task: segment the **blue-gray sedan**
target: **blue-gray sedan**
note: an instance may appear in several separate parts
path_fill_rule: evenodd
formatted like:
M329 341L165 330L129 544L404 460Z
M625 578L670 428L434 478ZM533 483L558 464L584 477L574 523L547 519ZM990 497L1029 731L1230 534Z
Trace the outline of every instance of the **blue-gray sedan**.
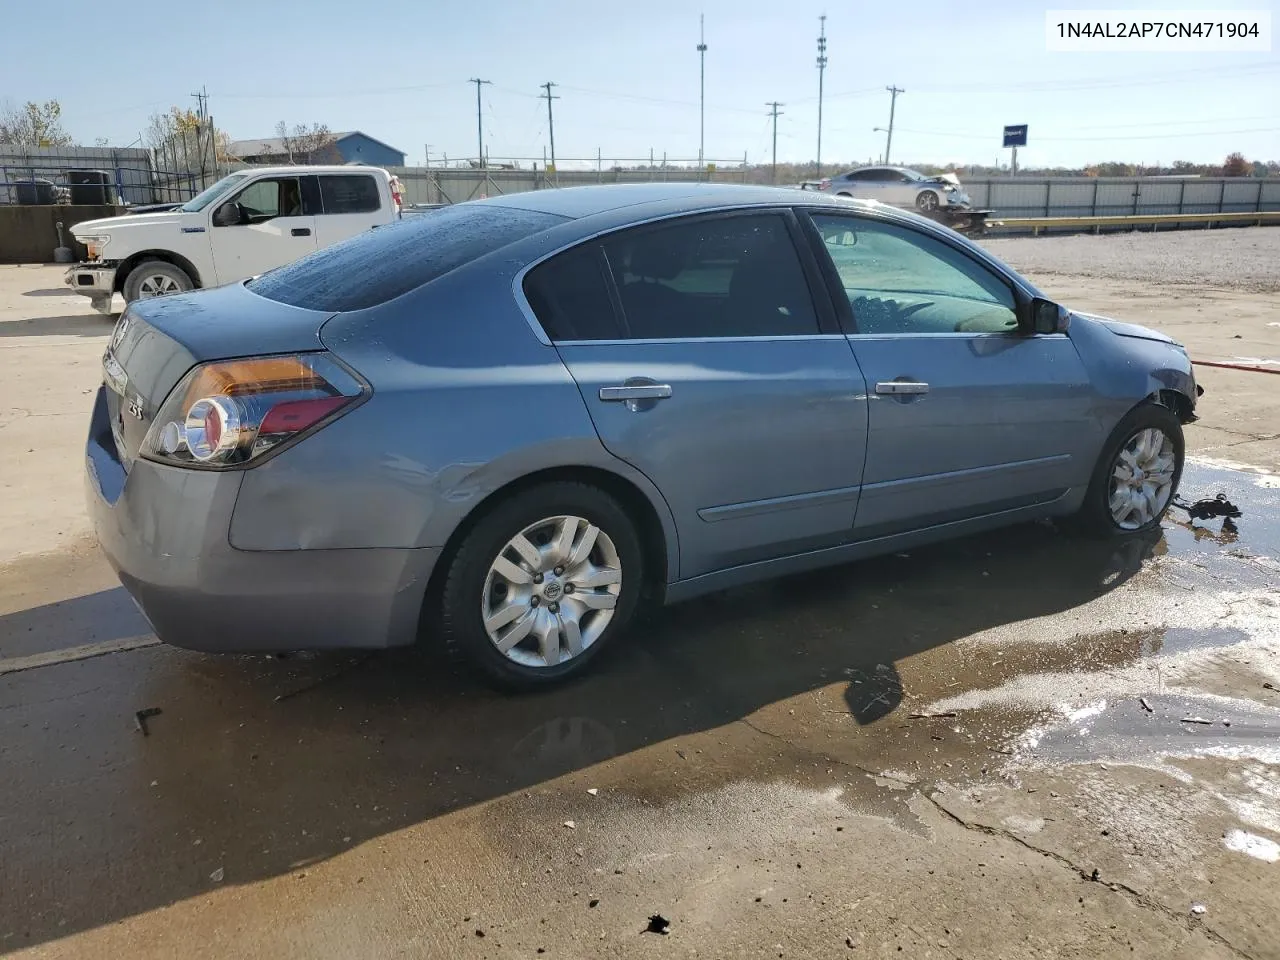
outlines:
M731 186L655 184L542 191L459 205L378 229L241 284L131 304L111 336L87 445L89 502L101 546L163 641L208 652L394 646L437 633L501 685L528 688L574 675L623 631L638 607L1037 518L1069 515L1101 535L1124 536L1157 526L1177 488L1198 390L1185 349L1151 330L1069 312L980 248L914 214L790 191Z

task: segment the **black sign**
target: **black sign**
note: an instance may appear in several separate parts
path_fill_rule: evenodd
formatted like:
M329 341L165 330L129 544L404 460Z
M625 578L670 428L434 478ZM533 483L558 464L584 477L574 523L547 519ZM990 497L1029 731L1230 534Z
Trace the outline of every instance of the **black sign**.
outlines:
M1021 125L1005 126L1003 129L1003 146L1008 147L1027 146L1028 125Z

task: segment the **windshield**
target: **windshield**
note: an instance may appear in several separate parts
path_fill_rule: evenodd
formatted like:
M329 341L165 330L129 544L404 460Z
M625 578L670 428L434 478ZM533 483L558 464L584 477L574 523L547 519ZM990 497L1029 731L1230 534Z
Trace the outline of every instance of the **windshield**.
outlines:
M910 180L915 181L922 181L930 178L916 170L901 168L900 172Z
M223 178L197 195L178 209L184 212L197 212L202 210L248 176L246 173L236 173Z

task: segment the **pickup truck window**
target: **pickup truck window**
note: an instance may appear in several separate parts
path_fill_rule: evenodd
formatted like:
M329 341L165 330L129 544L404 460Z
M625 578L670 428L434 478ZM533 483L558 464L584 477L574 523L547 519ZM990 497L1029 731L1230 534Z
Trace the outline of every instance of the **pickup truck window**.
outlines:
M201 192L179 208L182 212L199 212L247 178L249 174L241 173L236 173L223 178Z
M393 222L331 246L249 281L246 287L260 296L301 308L322 311L352 311L376 306L421 286L487 254L564 222L567 218L558 215L483 204L462 204Z
M248 213L251 222L260 222L277 217L293 217L302 215L301 193L298 178L290 177L259 180L249 185L235 198Z
M376 180L370 175L320 175L319 181L324 214L344 214L371 213L379 210L381 202Z

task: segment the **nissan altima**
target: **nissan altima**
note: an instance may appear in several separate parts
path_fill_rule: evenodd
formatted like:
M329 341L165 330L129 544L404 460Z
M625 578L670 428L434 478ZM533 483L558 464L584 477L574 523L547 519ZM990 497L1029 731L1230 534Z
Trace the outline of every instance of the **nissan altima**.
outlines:
M119 319L106 351L87 444L88 497L99 543L161 640L203 652L395 646L438 636L501 686L526 689L569 678L625 633L636 608L1042 517L1066 517L1104 537L1135 535L1158 525L1179 484L1187 424L1200 394L1185 349L1155 331L1068 311L975 244L910 212L793 191L722 185L643 184L541 191L467 203L374 230L243 283L133 303Z

